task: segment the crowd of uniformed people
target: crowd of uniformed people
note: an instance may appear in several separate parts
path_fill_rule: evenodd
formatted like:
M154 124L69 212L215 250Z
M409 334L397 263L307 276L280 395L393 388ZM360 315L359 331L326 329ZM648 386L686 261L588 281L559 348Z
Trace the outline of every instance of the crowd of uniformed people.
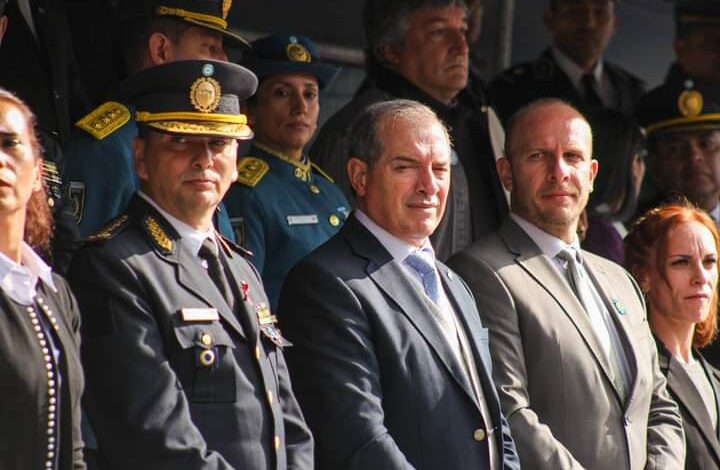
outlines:
M616 0L547 0L542 20L553 41L536 60L512 66L485 85L469 64L469 49L484 2L465 0L365 0L362 19L366 40L366 78L352 99L318 128L322 92L336 81L341 68L323 61L313 40L301 34L271 34L248 43L228 22L233 0L117 0L82 6L96 13L103 31L71 28L74 3L60 0L0 0L0 470L139 469L629 469L719 469L720 461L720 347L716 347L720 200L720 4L715 0L675 0L675 59L662 86L647 91L642 79L604 57L616 28ZM94 40L73 46L73 37L84 34Z

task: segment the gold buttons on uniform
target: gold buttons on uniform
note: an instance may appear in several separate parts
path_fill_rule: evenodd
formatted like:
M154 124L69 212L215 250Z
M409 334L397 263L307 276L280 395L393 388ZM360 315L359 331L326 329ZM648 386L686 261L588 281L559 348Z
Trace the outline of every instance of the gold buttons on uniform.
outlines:
M211 346L213 342L212 336L211 335L206 333L202 333L200 339L201 343L206 346Z
M273 401L273 394L271 390L267 390L267 396L269 404L272 405Z
M200 364L206 367L210 367L213 366L216 360L216 356L213 350L207 349L209 350L204 350L200 353L199 358Z
M338 216L334 214L331 214L329 218L329 222L331 226L336 227L340 224L340 220Z
M280 437L276 435L274 438L274 446L276 451L280 449L280 443L281 445L280 438Z
M317 185L313 184L311 184L310 187L310 191L314 194L318 194L320 193L320 189Z
M261 356L261 351L259 346L255 348L255 355L257 360L259 360Z
M486 437L486 431L483 429L478 429L474 431L473 436L474 440L479 442L483 441Z

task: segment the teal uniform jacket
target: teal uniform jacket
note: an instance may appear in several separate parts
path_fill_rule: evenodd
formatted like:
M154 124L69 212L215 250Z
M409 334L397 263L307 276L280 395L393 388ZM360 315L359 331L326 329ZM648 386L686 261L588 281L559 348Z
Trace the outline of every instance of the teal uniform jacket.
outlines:
M238 162L239 177L224 199L238 242L253 253L251 259L261 274L272 308L276 307L282 283L290 269L300 260L339 231L340 227L347 217L350 206L343 193L323 171L307 161L302 165L270 152L266 147L255 142L246 156Z
M80 236L84 238L96 233L107 223L123 213L133 195L139 188L139 180L135 171L132 144L139 131L134 118L135 112L134 107L111 101L103 104L76 123L76 127L65 150L65 162L66 178L69 182L69 203L79 227ZM216 227L227 238L234 240L234 235L226 212L221 204L215 218Z

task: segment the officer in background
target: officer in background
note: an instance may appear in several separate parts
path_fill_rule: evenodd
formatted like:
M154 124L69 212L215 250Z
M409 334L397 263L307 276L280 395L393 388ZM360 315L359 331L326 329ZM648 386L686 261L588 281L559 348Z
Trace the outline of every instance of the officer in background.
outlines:
M674 44L677 61L672 64L666 77L665 83L672 83L679 84L689 79L714 83L720 83L720 2L713 0L676 0L675 13L676 30Z
M282 350L288 344L276 328L259 276L246 258L249 253L218 234L211 221L214 211L237 174L237 140L252 135L239 104L256 90L257 78L241 66L222 61L198 60L167 63L136 74L120 86L136 105L139 134L132 147L141 187L123 214L93 236L75 258L69 277L83 315L83 363L86 373L86 409L98 441L103 469L164 470L252 469L257 470L313 469L313 442L292 392Z
M70 184L70 198L81 236L85 237L95 232L105 223L118 215L125 207L138 186L132 160L132 141L137 135L134 106L127 99L117 96L115 100L104 103L76 123L77 131L66 148L67 174ZM155 65L181 59L208 59L227 60L223 41L229 40L240 45L246 43L238 34L228 29L226 20L231 6L231 0L209 0L200 2L188 0L126 0L119 5L120 33L125 65L130 75ZM221 213L220 230L228 237L234 237L225 213Z
M320 62L317 49L308 37L297 35L271 35L252 42L252 53L246 54L241 63L255 73L260 81L257 93L247 101L248 118L255 135L253 145L238 165L239 177L224 200L236 235L236 241L253 253L252 260L262 276L272 307L276 307L281 285L287 273L294 264L337 232L348 215L349 204L342 192L328 175L310 160L304 149L317 128L320 92L334 81L340 69Z
M582 109L605 107L617 109L627 114L632 113L638 100L644 92L644 83L617 65L604 60L603 55L607 46L615 31L615 12L616 0L547 0L548 4L543 17L545 26L552 37L552 44L536 60L514 66L501 74L490 85L490 96L502 119L506 122L514 112L535 99L546 97L560 98Z
M683 82L670 81L649 92L639 104L637 114L638 120L648 134L648 174L657 192L643 202L639 214L679 195L683 196L708 213L720 228L720 84L688 79ZM720 367L720 346L715 340L702 353L713 366Z

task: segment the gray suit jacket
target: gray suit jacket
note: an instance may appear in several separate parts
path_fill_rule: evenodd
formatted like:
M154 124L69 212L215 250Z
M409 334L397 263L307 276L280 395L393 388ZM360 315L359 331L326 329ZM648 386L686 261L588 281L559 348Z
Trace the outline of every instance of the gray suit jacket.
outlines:
M176 231L151 205L136 194L123 217L89 241L75 258L69 275L83 315L82 358L87 380L84 404L98 441L98 451L103 469L164 470L309 470L313 468L312 439L293 395L282 351L264 332L261 321L262 304L269 305L257 272L244 258L241 248L224 242L223 256L227 265L227 276L231 286L246 286L233 289L237 305L234 309L226 302L197 257L182 244ZM209 352L213 354L213 362L203 363Z
M290 273L282 289L279 305L280 324L293 346L286 351L295 392L316 440L316 463L319 470L486 469L488 448L483 418L468 379L433 317L428 302L407 276L404 270L369 231L351 215L340 232L298 264ZM492 382L486 329L482 327L471 295L462 280L439 262L439 272L449 298L468 337L493 425L502 469L519 469L517 455Z
M616 323L632 373L627 399L622 400L609 377L609 367L584 310L564 278L524 231L510 219L506 219L498 232L455 255L449 262L468 282L475 296L484 322L489 328L495 380L503 407L515 438L522 464L530 468L565 469L589 468L595 470L681 469L685 463L684 436L677 406L668 395L665 380L658 368L657 355L645 315L644 305L636 285L619 265L583 251L587 270L595 281Z

